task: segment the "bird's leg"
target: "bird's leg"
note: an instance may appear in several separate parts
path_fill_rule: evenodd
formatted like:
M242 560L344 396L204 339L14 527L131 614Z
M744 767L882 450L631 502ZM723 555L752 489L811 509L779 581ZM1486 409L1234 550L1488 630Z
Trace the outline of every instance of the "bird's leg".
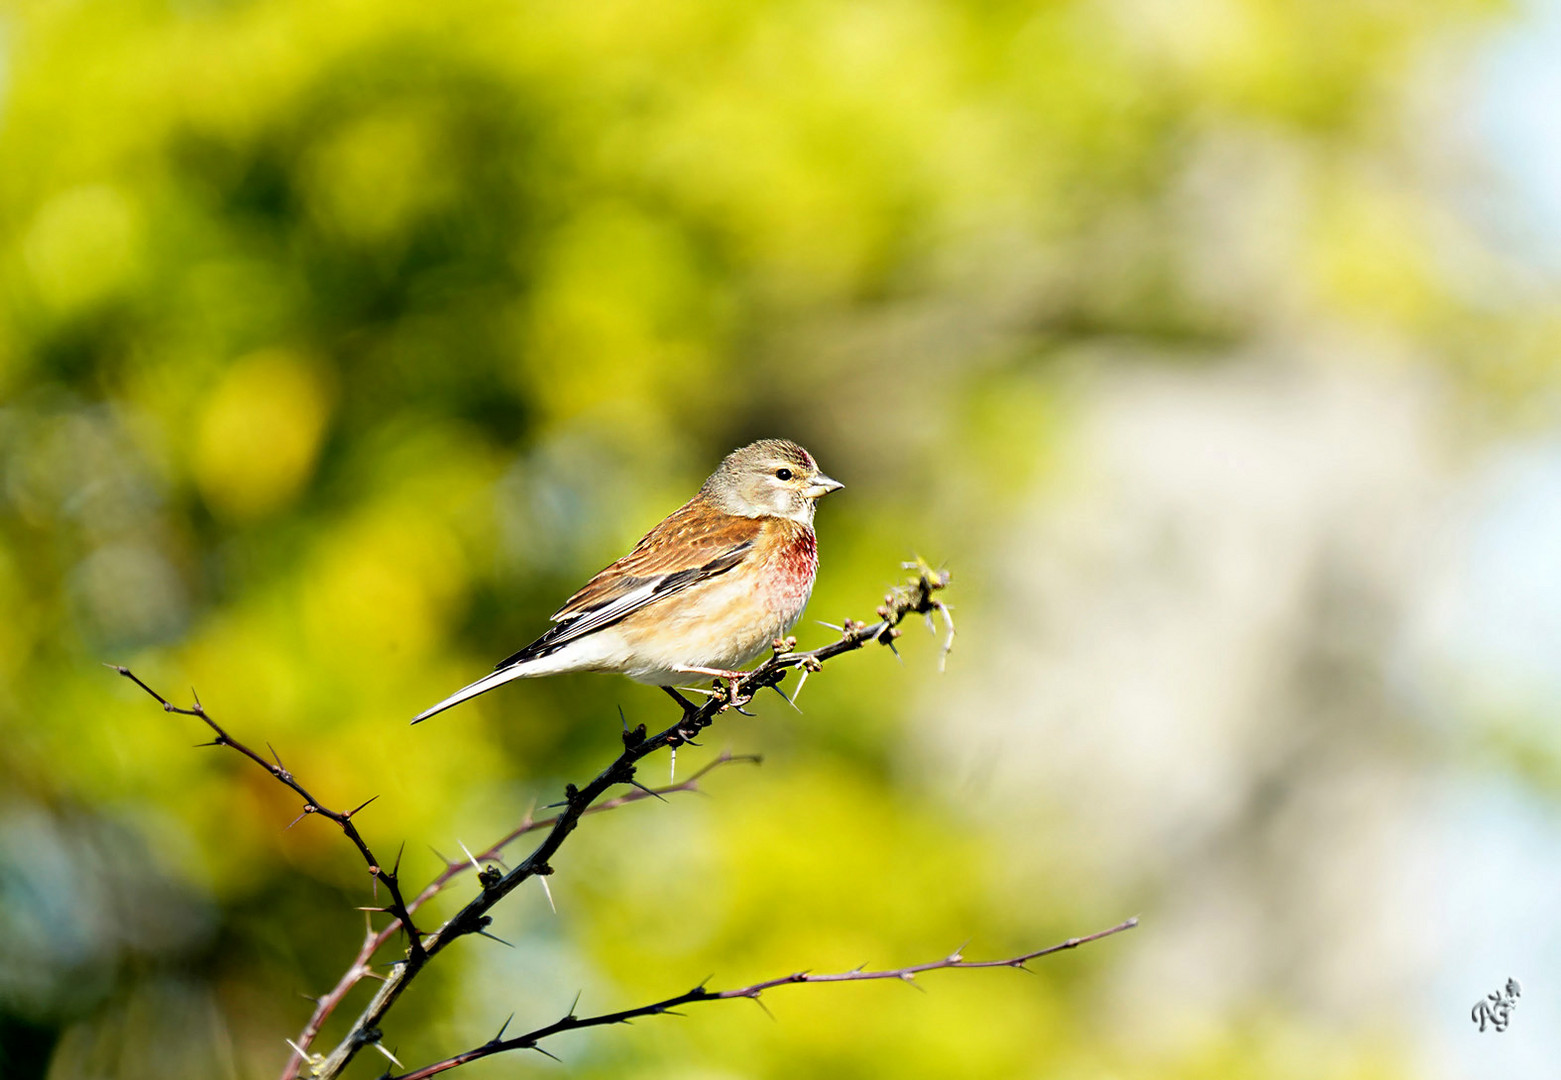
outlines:
M699 675L720 679L737 680L747 676L748 672L716 668L689 666L678 666L671 669L677 673Z

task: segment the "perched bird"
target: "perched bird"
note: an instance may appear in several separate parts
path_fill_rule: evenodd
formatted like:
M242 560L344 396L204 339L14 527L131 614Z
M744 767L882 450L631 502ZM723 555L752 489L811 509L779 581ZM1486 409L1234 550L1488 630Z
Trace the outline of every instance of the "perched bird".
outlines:
M691 675L730 678L797 622L811 593L818 562L813 522L817 499L844 486L823 473L807 450L788 440L765 439L731 452L690 500L659 523L629 553L594 576L550 617L555 626L483 677L418 715L413 724L514 679L581 671L617 672L663 688L683 702L672 686Z

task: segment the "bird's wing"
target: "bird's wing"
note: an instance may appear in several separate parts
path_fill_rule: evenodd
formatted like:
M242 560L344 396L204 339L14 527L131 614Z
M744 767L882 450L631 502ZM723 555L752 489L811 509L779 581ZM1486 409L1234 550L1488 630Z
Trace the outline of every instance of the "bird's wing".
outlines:
M719 512L697 497L659 523L628 554L594 576L550 618L557 624L530 645L497 664L497 670L551 653L571 641L615 623L650 604L737 567L756 546L764 526L763 519L739 517Z

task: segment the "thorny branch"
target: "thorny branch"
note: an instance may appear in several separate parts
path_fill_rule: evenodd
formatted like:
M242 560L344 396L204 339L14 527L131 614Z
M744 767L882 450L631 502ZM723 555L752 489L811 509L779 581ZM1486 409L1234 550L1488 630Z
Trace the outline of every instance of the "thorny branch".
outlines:
M409 904L401 892L397 866L385 871L350 820L363 806L344 813L325 809L277 760L275 764L232 738L197 703L190 709L177 708L122 666L110 665L155 698L167 711L198 717L216 733L211 745L229 746L248 757L304 798L304 814L320 814L337 824L360 851L376 881L386 885L390 900L382 909L395 920L379 932L370 925L358 957L335 988L318 1000L315 1013L297 1041L289 1040L295 1052L283 1072L283 1080L293 1080L305 1066L319 1080L337 1077L363 1046L372 1046L394 1059L380 1044L380 1023L408 985L435 955L463 935L486 934L492 906L529 878L551 875L549 861L584 815L671 791L691 790L702 774L732 759L719 759L682 783L653 791L634 778L638 761L664 747L672 750L691 741L729 708L740 712L762 689L771 688L786 697L779 684L791 668L803 669L797 689L823 662L875 642L893 649L904 617L921 613L931 626L934 612L942 617L947 633L942 652L946 657L955 631L949 610L935 594L947 586L948 574L919 561L904 566L914 572L906 583L891 590L877 610L880 621L870 624L848 620L837 628L839 639L818 649L796 652L794 638L776 642L774 655L742 678L719 683L702 706L686 702L679 722L650 737L643 726L623 732L624 751L583 789L567 784L561 813L540 822L528 818L520 827L468 863L447 863L444 871ZM523 834L544 829L547 835L525 860L505 874L492 867L478 871L482 892L435 932L418 931L411 913L468 866L475 867ZM381 986L339 1044L327 1056L310 1052L323 1022L358 981L371 976L381 979ZM375 952L404 927L408 932L408 951L384 976L371 971L369 963ZM552 1026L536 1039L572 1027L591 1026L645 1014L633 1011L620 1017L584 1021L569 1017L567 1027ZM853 978L907 977L927 967L873 975L854 973ZM598 804L609 787L630 784L635 790ZM711 996L750 996L777 982ZM934 966L1015 966L1021 959L973 965L939 962ZM788 977L779 981L840 981L842 976ZM684 995L676 1001L705 1000ZM1093 937L1055 947L1071 947Z
M1111 928L1006 959L967 962L958 950L942 959L894 969L867 971L860 967L848 972L817 974L801 971L738 988L716 991L701 984L684 993L635 1008L585 1017L576 1016L573 1010L557 1021L519 1035L504 1037L510 1021L490 1040L467 1051L403 1074L386 1074L381 1080L422 1080L476 1060L512 1050L534 1050L546 1054L539 1042L567 1031L629 1022L640 1017L670 1014L679 1006L695 1003L746 998L758 1002L763 991L786 985L882 980L895 980L911 983L918 974L939 970L966 970L1003 967L1023 969L1028 961L1069 949L1131 929L1139 923L1135 916Z
M399 883L399 852L395 866L387 871L366 843L352 821L353 816L373 802L373 797L352 810L343 812L328 809L298 782L284 766L273 748L271 761L234 738L207 713L197 697L189 709L175 706L124 666L108 665L159 702L165 711L200 718L214 733L213 741L201 745L230 747L247 757L304 799L303 811L295 822L313 813L335 823L356 847L368 866L369 872L376 882L385 886L389 895L385 909L396 918L395 928L405 928L408 933L409 957L424 957L423 935L414 924Z
M189 710L172 704L124 666L108 665L157 700L167 712L198 717L213 731L215 738L202 746L226 746L240 752L304 799L304 811L292 824L313 813L336 823L360 851L377 880L386 884L392 900L382 907L363 908L366 914L382 910L395 918L377 932L369 919L363 943L350 966L331 990L315 999L316 1008L298 1037L287 1041L293 1052L282 1073L282 1080L292 1080L313 1057L308 1051L329 1016L355 986L366 978L381 978L371 967L372 957L405 926L413 926L411 915L463 873L498 859L504 850L523 835L555 826L559 815L537 819L530 810L514 829L466 861L445 860L445 868L411 900L403 900L398 875L399 863L387 873L382 869L350 820L374 799L342 814L325 808L281 763L273 748L270 761L234 738L207 713L198 698ZM663 798L668 794L700 791L700 781L712 771L730 764L762 762L758 755L735 755L726 750L680 782L654 788L637 788L588 808L586 814L601 813L650 798Z
M400 923L397 919L378 931L368 918L364 939L356 957L332 989L315 999L316 1007L304 1029L297 1038L288 1042L294 1051L281 1074L282 1080L292 1080L311 1059L310 1049L326 1021L354 987L367 978L381 978L371 967L372 957L399 931ZM407 904L408 911L414 912L465 872L498 860L505 848L523 835L552 827L558 820L556 815L537 819L529 810L520 823L506 835L466 860L445 860L445 868ZM726 765L742 763L760 764L762 760L759 755L737 755L723 752L680 782L653 788L635 789L590 807L586 814L597 814L650 798L663 798L669 794L700 791L700 781L711 772ZM365 909L366 915L380 909Z
M881 620L871 625L847 620L837 641L816 650L796 652L792 640L747 675L724 686L699 707L688 705L679 721L651 737L643 725L624 733L624 751L583 788L567 784L562 812L537 848L522 862L500 878L482 880L483 892L426 939L421 955L410 953L394 966L344 1039L313 1071L320 1080L333 1080L364 1045L378 1045L381 1022L395 1001L431 958L462 936L485 931L492 919L486 913L500 900L530 877L544 877L554 872L548 861L578 824L580 817L606 790L618 784L635 784L636 763L655 751L688 743L730 707L739 710L764 688L777 686L791 667L815 671L824 661L874 642L892 646L900 622L910 614L948 613L936 593L947 586L949 575L919 562L907 565L916 575L888 593L878 611Z

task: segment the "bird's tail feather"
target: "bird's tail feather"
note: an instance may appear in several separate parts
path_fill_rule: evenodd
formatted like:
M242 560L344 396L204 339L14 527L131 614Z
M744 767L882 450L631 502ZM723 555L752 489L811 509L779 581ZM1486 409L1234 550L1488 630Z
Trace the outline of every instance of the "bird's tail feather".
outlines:
M531 665L520 663L493 672L459 690L447 698L416 716L410 723L416 724L456 705L515 679L525 677L532 674Z

